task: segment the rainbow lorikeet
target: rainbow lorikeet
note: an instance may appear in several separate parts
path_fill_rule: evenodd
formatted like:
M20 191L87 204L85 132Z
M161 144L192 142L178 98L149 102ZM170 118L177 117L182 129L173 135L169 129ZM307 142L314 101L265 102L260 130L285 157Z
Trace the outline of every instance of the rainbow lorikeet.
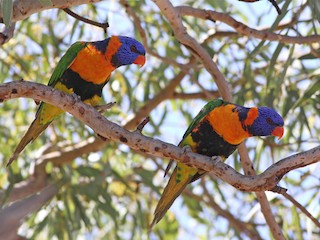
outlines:
M133 38L122 36L113 36L102 41L90 42L84 42L80 41L73 44L61 59L55 69L49 81L48 85L67 93L72 94L77 94L83 102L94 106L98 105L101 99L102 91L103 87L108 83L111 73L120 66L133 64L137 64L143 66L145 62L145 49L142 44ZM35 119L32 123L15 150L7 165L10 165L18 156L28 143L37 138L48 126L53 120L63 113L63 110L49 104L42 102L37 111Z
M284 132L283 126L284 122L281 116L273 109L266 107L258 107L248 108L234 104L218 99L207 103L194 119L191 123L178 146L183 147L189 146L193 152L205 155L210 157L215 156L219 156L224 160L235 151L238 145L251 136L267 136L272 135L281 138ZM205 171L190 167L182 163L178 162L160 199L154 213L154 218L150 226L151 227L160 221L166 212L188 184L198 179L206 173ZM165 172L167 173L174 160L171 160Z

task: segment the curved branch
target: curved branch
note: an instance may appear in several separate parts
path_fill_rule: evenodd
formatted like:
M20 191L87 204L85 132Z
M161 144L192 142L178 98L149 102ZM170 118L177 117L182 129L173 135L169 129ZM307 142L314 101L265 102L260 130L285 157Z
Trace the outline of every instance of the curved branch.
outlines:
M295 36L289 36L278 34L265 30L259 30L251 28L244 24L236 20L227 14L216 12L217 11L199 9L187 6L180 6L176 7L175 6L176 12L184 16L191 16L199 18L206 20L216 21L220 21L228 25L233 28L239 33L245 36L252 37L263 40L276 41L283 43L292 44L307 44L316 43L320 41L320 35L315 35L303 37L299 36L293 37Z
M164 158L171 158L186 164L206 171L210 171L223 180L238 189L244 191L259 191L270 190L274 188L285 174L292 170L320 161L320 146L314 148L305 152L299 153L283 159L269 167L266 171L259 175L255 176L247 176L236 172L233 168L222 162L220 157L215 157L211 158L198 154L184 151L180 148L174 145L155 139L141 135L138 131L130 132L103 117L95 108L80 101L79 98L69 95L51 87L36 83L21 81L6 83L0 85L0 100L3 101L10 99L21 97L28 97L38 101L43 101L56 106L70 113L90 127L98 134L106 138L126 145L133 149L152 156Z
M81 16L77 14L68 8L63 8L65 9L61 9L65 12L76 19L88 24L99 27L103 29L106 34L107 30L107 29L109 26L108 22L104 23L100 23L87 18Z
M232 96L228 84L223 75L218 68L206 50L193 38L188 34L182 22L181 16L174 6L172 5L170 1L166 0L153 0L158 7L161 11L164 16L166 17L173 29L175 37L188 49L199 59L206 69L211 75L215 81L218 87L219 92L224 99L228 101L232 101Z

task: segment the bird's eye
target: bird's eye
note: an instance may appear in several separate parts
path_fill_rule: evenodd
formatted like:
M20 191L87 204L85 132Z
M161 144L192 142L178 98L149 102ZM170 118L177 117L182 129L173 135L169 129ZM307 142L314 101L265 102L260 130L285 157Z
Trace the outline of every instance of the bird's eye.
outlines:
M272 125L273 124L274 124L271 118L267 118L266 120L268 124Z
M137 53L137 49L135 45L132 45L130 48L131 52Z

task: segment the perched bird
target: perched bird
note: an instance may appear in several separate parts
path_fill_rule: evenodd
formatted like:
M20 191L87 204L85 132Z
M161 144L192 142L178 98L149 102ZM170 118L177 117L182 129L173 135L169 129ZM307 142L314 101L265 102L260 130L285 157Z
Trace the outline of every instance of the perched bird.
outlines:
M143 66L145 62L145 49L142 44L133 38L122 36L113 36L102 41L90 42L77 42L72 45L61 59L54 70L50 79L48 85L67 93L78 95L82 101L93 106L98 105L101 99L102 91L103 87L108 83L111 73L120 66L134 64ZM42 102L37 111L35 119L32 123L15 150L7 165L8 166L17 158L20 153L26 146L30 142L37 138L48 126L53 120L63 113L63 110L49 104Z
M193 152L205 155L210 157L215 156L219 156L224 160L235 151L238 145L251 136L267 136L272 135L281 138L284 132L283 126L284 124L282 117L273 109L266 107L258 107L248 108L227 102L221 99L217 99L207 103L190 124L178 146L183 147L189 146ZM154 213L154 218L149 228L151 228L162 219L166 212L188 184L198 179L206 173L205 171L190 167L182 163L178 162L160 199ZM165 172L166 175L174 160L171 160Z

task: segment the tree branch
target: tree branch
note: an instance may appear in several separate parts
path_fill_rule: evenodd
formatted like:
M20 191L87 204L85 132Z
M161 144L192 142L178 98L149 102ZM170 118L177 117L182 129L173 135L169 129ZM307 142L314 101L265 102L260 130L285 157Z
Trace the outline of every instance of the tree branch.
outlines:
M320 224L319 220L314 217L313 216L308 210L297 201L289 194L285 192L283 193L281 193L284 197L290 201L306 215L318 228L319 230L320 228Z
M96 22L87 18L85 18L77 14L68 8L63 8L65 9L61 9L65 12L76 19L77 19L88 24L99 27L103 29L106 34L107 30L107 29L109 26L108 22L104 23L102 23Z
M276 0L268 0L270 3L271 1L271 3L275 8L279 15L283 13L282 12L280 8L276 2L274 1ZM241 1L250 3L255 2L260 0L238 0Z
M218 68L206 50L193 38L188 34L182 22L181 15L171 3L169 0L153 0L158 7L161 11L164 16L166 17L173 29L176 39L182 43L185 47L191 51L193 55L199 59L206 69L211 75L215 81L218 87L220 95L227 101L232 101L232 97L228 84L223 75Z
M20 201L16 202L5 208L0 211L0 236L6 236L6 239L16 239L17 230L21 224L21 220L29 214L33 212L41 207L59 191L56 185L52 184L46 188L38 194L35 194L27 198Z
M216 21L220 21L228 25L233 28L239 33L245 36L252 37L263 40L276 41L283 43L292 44L307 44L316 43L320 42L320 35L315 35L303 37L301 36L290 36L278 34L265 30L259 30L251 28L240 22L236 20L227 14L216 12L217 11L199 9L187 6L180 6L176 7L175 6L176 12L184 16L191 16L199 18L206 20Z
M82 102L78 98L47 86L35 83L22 81L14 81L16 82L5 83L0 85L0 100L3 101L14 98L23 97L28 97L38 101L43 101L56 106L70 113L90 127L97 133L106 138L126 145L133 149L143 153L157 157L174 159L188 165L207 171L212 171L215 175L236 188L243 191L259 191L270 190L275 187L284 175L290 171L320 161L320 146L316 147L305 152L299 153L283 159L269 167L266 171L259 175L255 176L245 176L237 172L231 167L221 161L220 157L213 157L213 158L190 152L186 152L174 145L142 135L138 132L130 132L103 117L95 108Z
M51 6L44 6L37 0L17 0L13 2L13 5L12 22L16 22L24 19L35 13L37 13L45 10L57 8L61 8L61 9L79 5L83 4L87 4L92 3L99 2L102 0L71 0L73 1L67 0L51 0L52 4ZM0 22L3 22L2 17L3 19L1 4L0 6Z

